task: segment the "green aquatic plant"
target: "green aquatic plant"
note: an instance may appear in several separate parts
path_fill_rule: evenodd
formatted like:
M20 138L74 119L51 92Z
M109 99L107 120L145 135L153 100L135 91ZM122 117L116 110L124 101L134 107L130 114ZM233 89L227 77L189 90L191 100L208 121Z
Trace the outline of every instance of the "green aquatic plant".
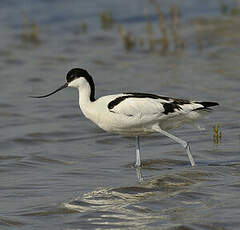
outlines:
M213 142L216 144L220 143L222 139L222 133L219 129L219 125L217 123L214 128L213 126Z
M219 1L221 13L226 14L228 13L229 8L227 4L222 1Z
M239 0L235 1L238 3L233 5L227 3L222 0L219 0L220 8L221 13L225 15L239 16L240 14L240 4Z

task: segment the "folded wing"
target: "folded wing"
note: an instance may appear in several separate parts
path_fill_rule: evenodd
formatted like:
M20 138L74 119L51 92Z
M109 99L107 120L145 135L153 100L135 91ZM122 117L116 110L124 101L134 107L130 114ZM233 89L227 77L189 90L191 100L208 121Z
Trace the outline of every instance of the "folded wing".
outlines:
M127 93L117 97L108 104L108 108L111 112L121 114L128 116L144 117L145 116L166 116L170 117L188 113L192 111L201 110L205 110L212 106L218 105L218 103L212 102L201 102L191 101L183 99L177 99L169 97L156 95L152 94L138 93Z

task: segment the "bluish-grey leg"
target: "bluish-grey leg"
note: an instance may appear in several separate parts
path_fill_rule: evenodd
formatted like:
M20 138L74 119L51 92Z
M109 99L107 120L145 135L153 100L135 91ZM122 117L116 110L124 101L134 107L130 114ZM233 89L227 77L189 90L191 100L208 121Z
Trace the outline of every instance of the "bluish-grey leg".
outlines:
M136 162L135 166L138 167L142 166L141 165L141 160L140 151L139 136L136 136Z
M166 136L180 144L185 148L188 155L188 157L192 166L195 166L195 162L191 153L190 147L188 143L185 141L167 132L163 130L159 127L155 127L155 130L160 133L161 133Z

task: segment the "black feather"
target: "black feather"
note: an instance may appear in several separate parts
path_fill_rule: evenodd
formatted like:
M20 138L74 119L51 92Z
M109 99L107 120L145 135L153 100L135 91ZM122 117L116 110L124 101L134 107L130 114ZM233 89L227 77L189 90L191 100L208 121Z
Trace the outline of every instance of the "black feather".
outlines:
M178 103L174 102L170 103L163 103L164 111L163 113L167 115L168 113L172 113L176 111L176 110L180 110L182 109L179 105Z
M219 103L215 102L198 102L196 103L200 104L204 106L204 108L206 108L219 105Z
M216 106L220 104L216 102L196 102L195 103L200 104L205 107L198 108L193 110L194 111L200 110L211 111L212 109L208 107Z
M168 111L172 111L172 109L170 109L171 106L174 110L176 108L178 109L182 109L177 105L189 104L190 102L190 101L183 99L177 99L165 96L156 95L154 94L144 93L128 92L130 93L126 93L125 92L126 96L121 96L115 99L108 104L108 109L112 109L116 106L123 101L128 98L146 98L157 99L161 99L167 101L174 101L169 104L174 104L169 106L167 104L166 107L168 106L169 109L165 110ZM170 103L165 103L168 104Z
M67 83L71 83L70 82L81 77L85 78L88 82L90 86L91 90L90 97L90 99L92 102L95 101L95 85L93 79L89 73L85 70L80 68L75 68L73 69L72 69L68 72L66 77Z

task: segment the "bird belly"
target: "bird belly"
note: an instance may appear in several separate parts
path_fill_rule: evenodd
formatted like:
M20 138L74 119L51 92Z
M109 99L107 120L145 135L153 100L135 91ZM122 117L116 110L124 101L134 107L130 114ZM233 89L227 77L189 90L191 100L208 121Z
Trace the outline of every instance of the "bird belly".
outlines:
M144 116L138 115L140 116L134 116L112 112L106 110L101 112L94 116L88 114L84 114L97 125L104 130L108 132L122 135L127 136L131 136L146 135L151 134L156 132L155 128L157 124L162 130L169 130L180 126L185 123L190 123L199 118L200 118L199 113L195 112L191 112L187 114L184 114L170 117L170 116L161 115L157 114L152 114L148 116L144 115Z
M150 119L143 119L145 118L140 119L133 116L128 116L114 113L110 112L111 113L107 115L109 116L104 116L100 117L99 123L97 125L105 131L117 134L128 136L147 135L155 132L153 128L152 127L156 122L153 121L153 119L149 120Z

